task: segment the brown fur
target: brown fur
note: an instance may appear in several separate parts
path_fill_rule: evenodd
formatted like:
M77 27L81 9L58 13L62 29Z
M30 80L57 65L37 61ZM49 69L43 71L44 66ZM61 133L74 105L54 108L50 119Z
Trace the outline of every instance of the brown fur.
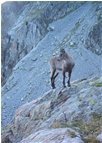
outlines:
M70 81L72 70L75 64L72 58L69 54L66 53L64 49L61 49L60 51L60 55L52 58L50 61L50 62L51 78L50 76L51 80L51 84L52 88L55 88L55 82L54 84L55 80L56 76L57 78L58 73L56 73L56 71L61 70L63 75L63 85L65 88L65 75L67 71L69 78L67 84L68 82L68 86L70 86Z

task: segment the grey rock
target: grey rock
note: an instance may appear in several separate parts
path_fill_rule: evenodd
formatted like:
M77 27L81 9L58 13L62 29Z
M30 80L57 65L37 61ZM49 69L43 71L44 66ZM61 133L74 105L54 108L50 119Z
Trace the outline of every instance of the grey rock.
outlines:
M74 137L72 138L70 134L71 134L71 132L75 133L75 136L77 136L75 132L72 130L65 128L67 129L62 128L64 129L57 129L43 130L39 131L34 134L31 135L27 138L23 139L20 143L26 143L30 142L29 143L33 142L40 143L49 143L47 142L52 143L57 143L55 142L60 143L69 143L67 142L74 143L83 143L83 141L78 137Z
M13 140L14 136L12 130L8 130L7 132L3 133L3 135L1 137L2 140L1 143L11 143L15 140Z
M102 142L102 133L98 135L97 138L98 141Z

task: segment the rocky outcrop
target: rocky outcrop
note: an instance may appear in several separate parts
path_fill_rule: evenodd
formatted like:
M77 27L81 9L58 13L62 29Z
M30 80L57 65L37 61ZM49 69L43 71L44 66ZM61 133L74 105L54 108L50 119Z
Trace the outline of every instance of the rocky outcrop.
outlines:
M102 142L102 133L98 135L97 138L98 141Z
M5 132L7 133L3 133L2 137L1 135L2 141L2 143L13 143L11 142L15 140L13 139L14 137L12 130L8 130L8 131Z
M49 26L50 23L61 18L65 16L79 7L83 4L85 3L83 2L7 2L2 5L2 41L1 39L2 47L2 84L3 86L11 74L12 72L13 67L26 55L30 52L31 49L35 48L41 39L43 39L48 32L48 31L52 29ZM8 13L10 13L9 15L8 17ZM9 16L9 20L8 18Z
M76 132L73 130L69 128L68 129L66 128L60 128L58 129L51 129L43 130L39 131L34 134L31 135L27 138L22 140L20 143L29 143L27 142L31 143L33 142L40 143L38 142L43 143L49 143L47 142L52 143L57 143L55 142L62 143L69 143L67 142L74 143L85 143L80 139L80 135Z
M102 110L101 106L102 96L102 76L101 78L97 77L92 77L94 78L86 79L82 79L78 81L74 81L71 88L69 88L61 89L60 91L56 90L51 90L46 93L41 97L31 102L25 104L18 109L17 110L14 119L12 127L10 129L13 133L15 142L25 143L36 142L46 143L48 142L55 143L56 141L59 143L68 143L66 142L75 143L85 143L89 141L89 140L94 143L96 139L96 141L100 140L101 136L97 136L101 133L102 115ZM19 141L22 140L21 142Z

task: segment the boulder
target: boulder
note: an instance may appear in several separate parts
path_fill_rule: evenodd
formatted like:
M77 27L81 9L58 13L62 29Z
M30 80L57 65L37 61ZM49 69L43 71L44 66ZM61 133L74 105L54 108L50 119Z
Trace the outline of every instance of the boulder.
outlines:
M34 134L32 134L28 137L22 140L20 143L26 143L30 142L28 143L34 143L32 142L37 143L57 143L55 142L60 143L69 143L67 142L74 143L84 143L81 139L79 135L73 130L65 128L61 129L60 128L58 129L42 130L37 132Z

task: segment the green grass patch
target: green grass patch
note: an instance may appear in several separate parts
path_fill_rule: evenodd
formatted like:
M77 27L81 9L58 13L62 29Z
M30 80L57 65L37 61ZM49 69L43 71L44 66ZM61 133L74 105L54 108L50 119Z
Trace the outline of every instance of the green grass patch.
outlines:
M97 87L102 87L102 83L94 83L93 85Z
M96 136L101 133L102 129L102 116L101 114L93 113L91 115L91 120L88 122L83 121L85 120L79 119L74 120L70 121L66 121L62 122L58 121L53 122L52 126L50 127L55 128L73 128L78 127L76 128L80 129L81 135L82 133L83 141L86 143L98 143L100 142L96 140ZM71 137L75 137L76 136L73 132L71 135Z
M93 80L91 83L92 86L101 87L102 87L102 79L100 77L99 79Z
M97 140L96 137L92 136L89 136L83 139L84 143L99 143L101 142Z

